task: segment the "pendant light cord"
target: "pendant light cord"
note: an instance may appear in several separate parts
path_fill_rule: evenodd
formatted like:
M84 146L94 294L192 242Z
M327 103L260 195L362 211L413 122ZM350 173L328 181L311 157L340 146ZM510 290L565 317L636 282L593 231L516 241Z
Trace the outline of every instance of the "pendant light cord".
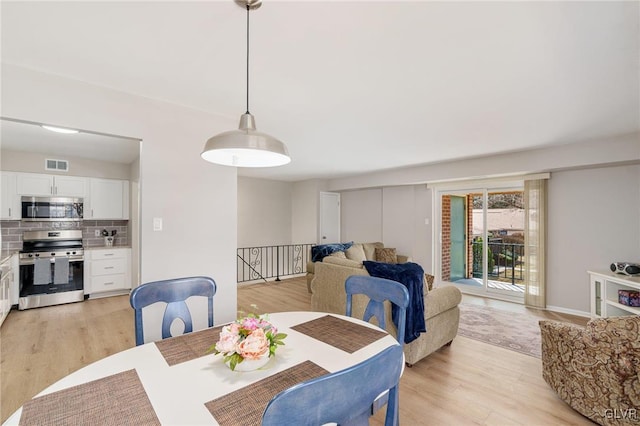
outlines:
M246 114L250 114L249 109L249 17L250 7L248 2L246 7L247 13L247 37L246 58L246 62L247 66L246 71Z

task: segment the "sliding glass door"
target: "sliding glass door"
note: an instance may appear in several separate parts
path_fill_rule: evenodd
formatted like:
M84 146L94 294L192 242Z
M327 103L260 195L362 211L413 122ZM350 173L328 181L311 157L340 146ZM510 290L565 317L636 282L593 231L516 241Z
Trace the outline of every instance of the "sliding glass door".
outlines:
M438 226L441 244L438 254L440 280L452 283L465 292L482 295L489 294L510 300L522 301L524 293L524 220L523 187L521 182L510 182L509 186L499 187L491 187L443 189L436 190Z

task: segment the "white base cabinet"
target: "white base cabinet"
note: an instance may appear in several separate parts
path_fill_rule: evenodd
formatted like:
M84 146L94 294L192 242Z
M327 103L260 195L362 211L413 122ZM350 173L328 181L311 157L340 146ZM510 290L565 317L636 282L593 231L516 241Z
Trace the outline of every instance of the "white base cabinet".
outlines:
M131 248L116 248L94 249L89 249L85 251L85 261L84 270L85 294L89 294L91 298L101 297L128 293L131 288Z
M14 282L14 277L13 258L15 255L4 260L0 265L0 325L2 324L10 312L12 304L11 302L12 290Z
M592 318L632 315L640 315L640 307L632 307L619 303L619 290L623 290L640 291L640 276L628 276L606 271L588 271L590 278L591 314Z

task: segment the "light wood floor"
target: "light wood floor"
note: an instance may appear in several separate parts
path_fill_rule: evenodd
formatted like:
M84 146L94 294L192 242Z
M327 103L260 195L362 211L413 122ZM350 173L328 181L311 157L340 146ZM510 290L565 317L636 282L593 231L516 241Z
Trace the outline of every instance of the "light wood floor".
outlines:
M541 377L541 364L539 359L459 336L450 347L442 349L405 370L400 384L401 422L406 425L587 425L593 424L571 409L555 395ZM71 372L106 356L134 346L133 315L126 295L79 303L24 311L12 311L0 330L0 418L3 423L18 407L48 386ZM276 283L243 285L238 288L238 310L260 313L310 309L310 299L304 278L295 278ZM522 312L529 311L523 306L465 295L465 303L485 304L498 308ZM563 316L538 310L535 314L543 318L562 319L583 324L587 319ZM384 411L380 411L372 420L373 425L383 425Z

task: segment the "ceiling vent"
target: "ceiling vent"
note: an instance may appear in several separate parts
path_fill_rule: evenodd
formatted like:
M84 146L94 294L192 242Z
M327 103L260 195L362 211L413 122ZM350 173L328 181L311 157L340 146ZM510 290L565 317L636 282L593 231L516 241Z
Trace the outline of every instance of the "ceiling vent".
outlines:
M67 160L46 159L45 162L45 169L55 171L68 172L69 165Z

